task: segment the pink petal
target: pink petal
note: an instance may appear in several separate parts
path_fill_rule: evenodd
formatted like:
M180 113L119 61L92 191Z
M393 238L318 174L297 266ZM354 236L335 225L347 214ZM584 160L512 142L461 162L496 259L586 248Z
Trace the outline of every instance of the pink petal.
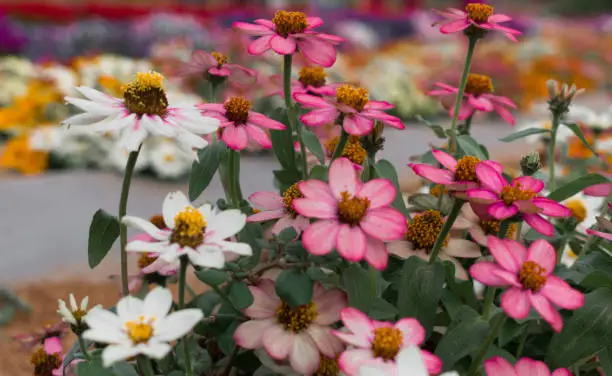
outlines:
M522 177L515 178L511 184L515 185L515 183L520 183L521 187L521 189L526 190L530 190L536 193L538 193L544 188L544 184L541 180L533 178L534 177L528 176L520 176Z
M282 123L278 121L271 119L264 115L256 112L249 112L248 118L248 122L265 128L277 130L283 130L287 127Z
M365 105L364 109L371 110L386 110L390 109L395 108L395 106L385 101L370 101Z
M329 185L336 199L341 200L343 191L347 193L351 196L354 196L357 192L357 190L361 183L357 177L357 175L352 163L348 158L337 158L331 165L329 171Z
M572 376L572 374L568 369L564 368L560 368L554 371L553 371L551 376Z
M587 234L597 236L607 240L612 241L612 234L608 233L606 233L589 229L587 229L586 232Z
M612 183L602 183L604 184L599 184L593 185L584 189L583 191L585 195L597 197L607 197L612 191Z
M500 23L503 22L511 21L513 19L512 18L506 15L502 14L494 14L488 17L488 22Z
M462 101L461 108L460 106L458 118L460 120L464 120L468 118L474 114L475 110L467 101ZM451 118L454 117L454 106L449 109L449 115Z
M319 325L330 325L340 320L340 311L348 306L346 293L344 291L337 289L332 289L324 292L318 297L313 297L313 300L317 307L318 315L314 322Z
M234 150L243 150L246 146L248 142L248 138L246 130L241 126L229 126L224 128L223 129L222 136L222 140L226 143L228 147Z
M554 308L547 298L540 294L534 294L529 291L529 298L534 309L550 324L554 331L560 332L563 326L563 321L561 316L558 311Z
M247 50L250 54L255 55L260 55L267 51L271 48L270 45L271 39L275 36L273 35L266 35L257 39L250 43Z
M563 205L555 201L542 197L537 197L532 199L532 203L538 208L542 209L541 214L554 217L570 217L572 214L570 209Z
M347 41L343 38L335 35L323 33L316 33L316 38L324 40L332 44L336 45L340 43L346 42Z
M364 184L361 188L357 196L363 198L368 198L370 202L369 209L374 209L390 205L396 197L396 189L392 182L387 179L373 179Z
M379 270L383 270L387 267L388 261L388 252L386 248L385 243L379 240L369 236L367 236L366 241L366 251L365 258L367 262L375 268Z
M444 184L442 185L450 184L454 181L454 177L450 171L437 168L433 166L425 164L410 164L407 166L411 167L416 174L424 178L437 184Z
M528 315L531 307L527 291L522 291L521 289L516 287L512 287L504 292L501 297L501 306L504 311L511 317L515 319L520 320L526 318Z
M425 350L421 350L421 355L422 357L428 372L431 375L438 375L442 370L443 364L440 358Z
M280 218L279 218L277 222L272 226L271 230L272 234L277 235L283 230L290 227L294 227L299 237L299 235L304 230L300 228L295 224L296 220L297 219L293 219L291 215L286 215ZM303 219L304 217L299 216ZM247 220L248 222L248 217Z
M274 192L264 191L259 191L261 192L256 192L249 196L248 199L253 205L264 210L271 210L282 209L284 208L282 198L280 195Z
M339 114L338 109L331 107L329 108L322 108L313 110L301 116L300 119L301 122L308 126L319 126L334 123Z
M327 108L334 107L330 103L323 99L319 97L308 94L302 93L297 93L292 96L302 107L307 108Z
M331 206L331 204L335 205L337 201L330 188L328 184L322 181L314 179L298 182L298 188L305 198L324 201L328 202Z
M362 260L366 251L366 237L360 227L352 227L347 224L342 224L338 234L336 248L341 257L345 258L346 260L356 262Z
M405 129L405 126L401 119L398 118L389 114L376 111L370 111L364 109L360 114L364 117L371 119L382 121L385 124L394 128L399 129Z
M523 216L524 221L535 230L544 235L550 237L554 235L554 226L549 222L541 216L537 214L528 214Z
M481 261L472 265L469 270L471 276L478 281L488 286L503 287L510 285L507 280L500 277L496 271L503 271L497 264L487 261Z
M456 93L460 90L458 88L451 86L441 82L435 82L435 86L439 87L450 93Z
M361 136L370 133L374 126L373 120L368 119L362 116L355 114L349 114L345 116L343 123L344 130L351 135Z
M490 204L494 202L499 200L498 195L493 192L486 189L472 188L474 189L469 189L466 193L468 198L472 201L481 204Z
M276 27L274 23L270 20L264 19L255 19L254 22L256 24L264 26L274 31Z
M500 173L490 166L486 164L480 163L476 165L475 170L477 176L482 185L492 191L499 194L501 192L502 188L508 185L507 181L503 177Z
M402 213L391 207L383 207L376 209L367 211L366 216L360 221L360 226L366 234L376 239L387 241L397 240L402 238L406 231L406 220Z
M277 324L269 327L263 334L262 343L267 352L272 358L280 360L287 357L293 346L295 337L293 333L285 330L281 325Z
M494 169L500 174L503 172L503 166L497 162L489 160L485 160L485 161L478 162L484 164L485 164Z
M225 113L224 104L222 103L201 103L203 104L198 104L196 107L201 110L208 111L213 111L221 113Z
M527 252L527 260L533 261L540 265L546 270L546 275L551 274L555 267L556 263L556 253L554 247L544 239L539 239L531 244Z
M516 201L512 204L517 207L519 211L523 214L535 214L542 213L542 209L537 206L530 200L529 201L519 200L521 201Z
M435 159L443 166L447 169L453 172L455 172L457 164L457 160L453 157L447 153L441 150L433 149L432 148L432 153Z
M373 356L371 350L367 349L351 349L343 352L340 356L338 360L338 364L340 368L345 374L350 375L357 375L361 366L365 363L373 360Z
M250 35L259 36L272 34L274 32L270 28L260 25L242 22L234 22L233 27L242 31Z
M553 303L558 306L565 309L574 310L583 306L584 302L584 295L579 291L572 288L563 280L553 275L549 275L545 284L539 292L541 294Z
M284 55L289 55L295 52L297 46L295 38L290 36L286 38L279 35L274 35L270 41L270 46L273 50L279 54Z
M308 27L309 28L315 28L324 24L323 20L319 17L307 17L306 19Z
M505 121L511 125L514 126L515 124L515 120L514 116L511 111L510 111L506 108L505 107L500 105L494 104L493 108L498 115Z
M344 348L344 344L340 339L333 335L329 326L324 326L313 324L312 323L307 330L308 333L318 349L322 354L328 357L333 358L338 354L342 352Z
M337 216L337 206L335 201L333 202L325 200L318 199L304 198L298 198L294 199L292 204L295 211L302 215L306 217L312 218L323 219L335 219Z
M471 106L480 111L488 112L493 110L494 107L490 100L485 97L478 97L470 96L469 95L468 100Z
M417 346L421 345L425 339L425 330L422 326L416 319L412 318L404 318L396 322L395 328L400 330L403 335L403 347L405 347L409 344Z
M277 321L276 318L268 318L270 319L258 320L249 320L239 325L234 334L234 339L237 345L246 349L257 349L262 347L262 337L267 329L275 325Z
M314 255L324 255L330 253L336 244L336 239L340 228L337 221L332 220L324 220L322 221L317 221L304 230L302 237L302 241L304 246L308 252Z
M478 243L479 245L487 247L488 245L487 237L483 229L479 226L474 226L468 230L470 235L472 239Z
M331 67L336 62L336 49L330 42L322 38L316 37L316 35L298 39L297 45L301 53L309 60L315 64L327 68Z
M226 77L230 75L232 72L231 70L225 67L218 68L216 67L211 67L208 71L209 74L222 77Z
M488 98L495 104L499 104L515 109L517 108L517 106L511 99L501 96L494 95L490 94L486 94L487 98Z
M525 357L520 359L515 366L516 371L518 375L541 376L550 376L550 372L548 366L543 362L530 359Z
M511 217L517 214L519 210L516 205L505 206L507 205L502 201L498 201L490 205L487 210L489 214L498 220L503 220Z
M252 124L247 123L244 127L248 136L259 145L264 148L268 149L272 147L272 143L270 138L266 132L262 129Z
M276 210L261 211L263 212L256 213L247 217L247 222L258 222L267 221L273 219L277 219L285 216L287 214L286 213L284 209L274 209Z
M60 354L63 352L63 348L61 342L58 337L53 337L49 338L45 338L43 346L44 347L44 351L48 354Z
M349 307L344 309L340 313L340 318L347 329L354 335L365 340L365 344L366 343L370 344L368 339L374 329L374 326L371 320L364 314L358 310L354 308Z
M512 273L518 273L521 267L521 265L513 255L512 250L508 247L506 242L494 236L488 236L487 241L488 239L489 249L496 262L503 268L508 271Z
M444 34L448 34L460 31L465 29L470 26L470 23L464 19L458 19L445 24L440 27L440 32Z
M249 289L254 299L253 304L244 310L244 313L249 317L256 319L262 319L269 318L275 316L276 310L280 304L280 300L275 295L271 295L265 292L264 290L257 286L249 286Z
M505 359L499 356L497 356L492 358L485 361L484 364L485 371L487 376L519 376L515 371L514 366Z
M503 241L506 245L507 249L511 251L512 256L518 261L518 265L522 265L526 259L527 251L526 247L522 243L517 241L513 239L503 239Z

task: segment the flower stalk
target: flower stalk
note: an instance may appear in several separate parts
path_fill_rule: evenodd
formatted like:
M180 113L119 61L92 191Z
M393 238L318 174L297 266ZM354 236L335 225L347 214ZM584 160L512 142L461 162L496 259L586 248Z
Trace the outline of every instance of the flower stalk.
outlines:
M561 117L560 113L553 111L552 118L551 135L549 145L548 157L549 169L549 176L547 189L551 192L555 190L555 159L556 139Z
M90 355L85 344L82 334L78 334L77 337L79 345L81 352L85 358L86 360L90 360Z
M471 376L476 375L478 370L484 359L487 353L490 346L494 341L497 338L498 334L503 327L507 320L508 316L502 313L501 313L495 322L488 335L484 341L480 349L477 354L473 359L472 363L467 373L467 376Z
M148 358L144 356L138 356L137 361L138 367L140 371L143 376L155 376L155 375L152 364Z
M462 208L464 201L459 199L456 199L450 212L441 230L436 239L430 254L429 263L431 264L435 263L435 262L447 236L449 233Z
M180 266L178 286L178 310L184 309L185 305L186 278L188 262L188 257L184 256L180 260ZM185 375L189 376L193 376L189 351L188 334L182 340L184 348Z
M229 181L228 188L229 190L228 199L233 207L240 208L241 203L243 199L240 183L240 155L239 151L233 150L229 150Z
M454 107L453 120L452 118L451 128L452 132L449 136L449 145L453 154L457 149L457 123L459 112L463 98L472 62L472 59L476 44L479 38L475 36L470 36L468 39L468 48L465 62L460 84L459 89Z
M291 83L292 55L284 55L283 73L284 95L285 104L290 125L289 133L295 131L297 140L300 146L300 150L301 158L296 154L296 164L298 164L297 159L301 159L302 169L302 179L307 180L308 176L308 172L306 150L302 135L302 125L296 121L297 119L294 106L292 102Z
M342 129L340 137L333 154L332 159L330 163L341 156L344 149L349 138L349 134L343 129Z
M137 159L140 151L140 146L137 151L130 152L124 174L119 205L119 213L118 217L120 225L120 254L122 290L123 296L129 295L129 289L127 257L126 247L127 243L127 226L122 222L122 218L126 215L129 192L132 177Z

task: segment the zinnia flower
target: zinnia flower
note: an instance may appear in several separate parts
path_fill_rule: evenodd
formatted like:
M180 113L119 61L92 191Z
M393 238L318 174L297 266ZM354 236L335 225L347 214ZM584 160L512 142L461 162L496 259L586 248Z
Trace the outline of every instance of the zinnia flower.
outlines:
M338 84L331 85L327 84L327 74L322 67L302 67L298 73L298 80L292 79L291 82L291 94L302 93L318 96L335 96L335 90ZM279 75L270 76L270 80L279 88L268 94L269 95L279 95L284 97L283 81L283 77Z
M44 344L46 339L56 337L61 339L65 336L69 327L70 326L66 323L62 321L54 325L47 324L43 328L42 332L31 333L25 334L17 334L11 338L20 342L21 342L21 348L24 350L30 349L34 347L39 344Z
M393 323L372 320L357 309L349 307L344 309L340 313L340 317L345 327L350 332L338 331L332 333L348 344L355 347L347 350L342 353L339 359L340 368L349 376L358 375L360 368L366 366L377 369L391 375L403 374L398 372L397 357L401 350L410 346L419 346L425 341L425 330L415 318L405 318ZM427 371L432 374L437 374L441 371L442 363L437 357L427 351L421 350L421 355L426 365Z
M405 259L412 256L416 256L429 261L429 255L437 238L443 227L445 220L439 211L435 210L429 210L422 213L415 214L410 222L407 221L407 229L403 240L396 240L387 245L389 252ZM463 238L447 236L438 257L442 260L452 262L455 266L455 274L457 278L463 279L467 279L467 274L461 263L454 257L465 258L476 258L482 256L479 245Z
M150 72L146 73L138 73L136 79L128 84L124 90L123 99L115 98L91 88L82 86L76 88L86 99L71 97L64 98L67 102L81 109L86 112L70 117L61 123L66 126L91 126L94 131L101 133L121 131L120 145L129 151L137 151L145 139L151 135L156 135L174 138L196 159L197 155L192 148L204 148L208 143L198 134L206 134L214 132L218 129L219 121L210 117L203 117L194 106L180 106L170 107L162 84L163 78L159 73Z
M272 234L277 235L284 229L289 227L293 227L299 235L310 223L309 219L297 213L293 207L293 201L294 199L303 197L298 187L298 183L295 183L284 192L282 196L274 192L263 191L252 194L248 199L255 207L261 210L247 218L247 222L260 222L274 219L278 219L272 228Z
M502 32L507 37L513 41L517 42L515 35L522 35L520 31L500 25L502 23L510 21L511 17L501 14L494 14L494 9L491 5L479 3L470 3L465 6L465 11L453 8L448 8L448 12L434 11L445 18L436 24L441 24L440 31L444 34L449 34L464 30L470 27L476 28L476 30L484 31L495 30Z
M607 231L612 232L612 222L609 220L602 217L598 217L597 222L598 226ZM612 241L612 234L599 231L590 229L587 229L586 232L588 234L597 236L607 240ZM612 210L612 204L608 203L608 207L611 212Z
M397 372L395 373L370 366L362 366L359 370L359 376L393 376L397 375L402 376L429 376L430 374L427 369L420 349L416 346L409 345L401 350L396 356ZM458 372L452 371L440 374L440 376L459 376Z
M465 203L462 207L460 214L453 225L453 229L467 229L472 239L480 245L486 247L488 246L487 237L490 235L497 236L499 233L501 221L497 220L486 213L477 214L469 203ZM509 238L514 238L518 229L518 225L515 222L509 225L504 237Z
M152 223L141 218L130 216L125 216L122 221L127 225L145 232L152 237L153 241L134 240L127 244L127 250L134 252L159 253L159 257L169 263L175 263L179 257L187 255L193 264L205 267L220 268L224 266L225 262L224 252L230 252L242 255L252 255L252 250L249 244L233 242L225 240L241 231L246 223L246 216L236 209L214 213L210 205L206 204L196 209L182 192L177 191L167 194L163 204L163 216L167 229L160 229Z
M292 307L278 297L275 291L274 282L268 279L262 279L257 286L248 286L254 298L253 304L244 310L245 315L252 319L241 324L235 331L234 338L237 345L247 349L259 349L263 347L272 358L279 360L288 359L292 368L301 374L313 374L320 365L320 353L333 359L343 348L342 342L332 335L330 325L338 321L340 310L347 306L347 298L343 291L336 289L325 290L319 283L315 283L312 299L310 303L297 307Z
M485 361L484 364L485 371L487 376L568 376L572 376L572 374L567 368L559 368L551 373L547 365L543 362L524 357L518 360L515 366L514 366L505 359L499 356L497 356Z
M251 102L243 97L236 96L230 98L223 104L203 104L196 106L201 110L204 115L213 117L221 121L220 128L221 139L226 143L228 147L234 150L243 150L247 145L249 137L263 148L271 148L272 144L270 138L263 128L278 130L285 130L285 125L275 120L269 118L259 113L251 111Z
M320 33L312 30L324 24L320 17L307 17L303 12L291 12L280 10L274 14L273 20L260 19L254 20L255 24L236 22L232 26L250 35L259 37L249 45L248 52L253 55L259 55L271 49L281 55L293 55L298 49L308 59L315 64L325 67L331 67L336 59L336 51L334 46L345 40L337 36Z
M87 305L88 307L88 298L87 296L82 300L80 305L77 305L77 302L73 294L69 294L70 305L70 310L62 299L58 299L59 308L57 312L59 314L62 316L62 321L67 323L75 327L80 326L88 312ZM101 308L101 305L97 305L93 307L92 306L91 310Z
M467 191L467 197L477 205L485 205L488 214L498 220L504 220L520 214L524 221L537 231L546 236L553 236L555 227L541 215L556 217L568 217L572 215L570 209L550 199L537 195L544 187L544 182L529 176L523 176L516 178L509 184L499 172L485 164L480 164L475 167L477 176L481 184L481 188L474 188Z
M563 326L563 318L552 304L571 311L580 308L584 303L584 297L582 293L572 288L563 280L556 276L552 275L556 264L556 252L552 245L543 239L539 239L532 243L528 250L519 242L509 239L499 239L493 236L488 237L489 250L495 261L479 261L470 268L470 273L474 279L488 286L503 287L509 287L501 296L501 307L507 315L517 320L526 319L532 306L546 320L556 332L560 332Z
M359 179L352 163L347 158L339 158L331 164L329 171L329 184L319 180L309 180L300 182L298 186L304 198L293 199L293 206L296 212L306 217L320 219L306 228L302 237L303 244L307 251L315 255L324 255L329 253L335 248L344 259L356 262L364 259L374 267L382 270L387 266L388 256L384 242L399 239L403 236L406 229L404 216L397 210L389 206L396 196L396 188L388 179L373 179L364 184Z
M492 94L494 90L490 76L469 73L468 79L459 111L458 120L464 120L474 115L475 111L488 112L495 111L503 120L512 125L515 125L515 120L513 115L506 107L516 109L517 107L513 101L505 97ZM428 95L437 96L455 95L459 92L458 88L439 82L434 83L438 88L429 92ZM454 118L454 105L449 108L449 116Z
M605 197L609 196L612 191L612 183L603 183L601 184L596 184L588 187L583 190L583 193L586 195L596 197Z
M183 64L178 73L180 75L192 75L203 76L209 80L214 78L227 79L230 83L242 86L247 86L257 81L257 72L251 69L235 64L228 63L229 59L226 55L219 52L214 51L210 53L200 50L195 50L192 53L188 62Z
M335 98L324 98L302 93L298 93L294 94L294 99L305 108L314 109L308 113L301 116L300 119L303 123L309 126L319 126L336 122L340 116L344 130L349 134L360 136L370 133L374 127L375 120L379 120L393 128L404 129L405 126L400 119L384 112L395 107L387 102L369 100L368 92L366 89L346 84L336 87Z
M130 358L140 354L155 359L162 359L173 349L169 343L184 336L204 317L201 309L185 309L168 314L172 306L172 295L169 289L158 287L147 294L144 300L129 296L124 297L118 302L116 314L104 309L92 310L85 319L89 329L83 333L83 338L108 345L102 352L103 367L107 367L118 361Z
M43 347L32 354L30 362L34 367L34 372L32 373L36 376L62 376L63 347L58 337L51 337L44 340Z

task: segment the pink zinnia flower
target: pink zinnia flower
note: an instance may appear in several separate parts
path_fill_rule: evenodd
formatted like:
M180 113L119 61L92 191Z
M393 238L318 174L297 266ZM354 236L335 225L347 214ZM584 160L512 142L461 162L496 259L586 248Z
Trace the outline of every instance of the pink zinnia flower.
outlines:
M612 191L612 183L604 183L600 184L596 184L586 188L583 191L584 194L588 196L599 197L608 197Z
M497 220L486 213L476 213L470 204L466 203L462 207L460 214L453 225L453 229L461 230L468 229L469 234L473 240L481 246L488 247L487 236L492 235L497 236L499 232L501 221ZM508 226L505 237L510 238L514 238L518 230L518 226L515 222Z
M318 96L334 96L336 87L340 84L327 84L327 74L322 67L308 67L308 66L300 69L297 80L293 79L291 81L291 94L302 93ZM274 75L269 78L275 85L275 90L267 95L279 95L284 97L283 78L279 75Z
M487 112L495 111L503 120L512 125L515 125L515 120L513 115L506 107L517 109L516 104L508 98L492 94L493 90L493 86L490 77L483 75L469 73L467 84L463 94L463 98L459 112L458 119L463 120L473 116L476 111ZM435 83L438 88L427 93L428 95L435 96L455 95L459 92L458 88L439 82ZM454 103L449 109L450 118L454 117Z
M293 308L276 295L274 282L268 279L262 279L257 286L248 286L254 298L253 304L244 310L245 315L252 319L241 324L235 331L234 338L237 345L247 349L257 349L264 348L271 357L278 360L288 359L292 368L301 374L313 374L319 366L320 354L333 358L344 348L342 342L332 334L330 326L339 320L339 312L348 305L346 295L343 291L336 289L330 289L326 291L320 283L315 283L313 292L312 301L305 305Z
M524 357L518 360L515 366L514 366L502 357L497 356L485 361L484 364L485 371L487 376L572 376L572 374L567 368L559 368L551 373L547 365L543 362Z
M550 199L537 195L544 187L544 182L529 176L523 176L513 179L510 185L496 169L484 164L478 164L475 169L478 178L481 184L481 188L474 188L467 191L468 198L476 205L475 209L478 213L477 204L486 205L487 213L498 220L504 220L520 214L524 221L537 231L546 236L553 236L555 227L540 214L552 217L570 217L572 214L570 209Z
M183 64L180 68L178 74L183 76L188 75L197 75L201 77L203 74L205 78L217 77L227 79L233 84L243 86L247 86L257 81L257 72L251 69L235 64L230 64L227 56L218 52L209 53L201 50L192 51L189 61Z
M597 223L601 229L603 229L608 231L612 231L612 222L609 220L602 217L598 217L597 219ZM587 234L596 236L600 237L609 241L612 241L612 234L590 229L587 229L586 232ZM611 212L612 210L612 204L608 203L608 207Z
M357 309L349 307L344 309L340 312L340 317L347 331L333 331L333 334L348 344L356 348L346 350L341 354L338 362L341 370L349 376L357 375L362 366L378 369L389 375L393 375L397 373L396 357L401 350L410 346L419 346L425 341L425 330L415 318L405 318L393 323L372 320ZM437 374L441 371L442 363L437 357L426 351L420 350L429 374Z
M405 126L400 119L384 112L395 107L387 102L369 100L368 92L366 89L346 84L336 87L335 98L322 98L308 94L300 93L294 94L294 99L305 108L314 109L308 113L301 116L300 119L304 124L314 127L336 122L340 117L344 130L351 135L361 136L370 133L374 127L374 121L379 120L392 127L399 129L405 129Z
M70 325L62 321L61 321L54 325L46 324L41 332L24 334L18 334L12 337L12 339L21 342L21 350L28 350L34 347L39 344L43 344L47 339L56 337L61 339L65 336Z
M482 31L496 30L501 32L513 41L517 41L515 35L521 35L523 32L500 25L502 23L510 21L511 17L501 14L494 14L494 7L487 4L477 3L470 3L465 6L465 11L453 8L448 8L448 12L433 11L446 18L436 24L441 24L440 31L444 34L449 34L464 30L471 26Z
M272 234L277 235L283 230L289 227L293 227L299 235L310 223L309 219L298 214L293 208L293 199L304 197L298 189L298 183L295 183L284 192L282 196L274 192L264 191L253 193L248 199L256 208L261 210L247 218L247 222L260 222L274 219L278 219L276 223L272 226Z
M220 129L220 138L226 143L228 147L234 150L243 150L247 146L249 137L264 148L271 148L272 144L269 136L262 128L278 130L285 130L285 125L275 120L269 118L259 113L251 111L252 106L250 101L243 97L231 97L223 104L201 104L196 106L207 116L221 120Z
M334 46L345 40L337 36L317 32L312 29L324 24L320 17L307 17L303 12L291 12L280 10L275 13L273 20L257 19L254 24L242 22L235 22L233 27L251 35L260 37L249 45L248 52L253 55L259 55L271 49L281 55L293 55L298 49L307 58L315 64L325 67L331 67L336 59L336 51Z
M35 374L47 374L47 372L54 376L62 376L63 347L58 337L51 337L44 340L43 347L34 353L31 358L31 363L35 368L35 370L45 372L43 373L39 373L35 371Z
M304 197L295 199L292 204L296 212L306 217L320 219L306 228L302 237L303 244L307 251L315 255L326 255L336 248L339 254L347 260L356 262L364 259L374 267L382 270L387 266L388 254L384 241L400 240L406 231L405 218L400 212L389 206L396 196L396 189L392 182L386 179L373 179L364 184L358 177L352 162L346 158L339 158L331 164L329 171L329 184L319 180L303 181L299 183L299 188Z
M493 236L488 236L489 251L496 262L482 261L475 264L470 268L470 273L474 279L488 286L503 287L509 287L501 296L501 307L507 315L517 320L521 320L527 317L532 306L552 327L556 332L560 332L563 326L562 317L552 304L570 310L579 309L584 303L584 297L582 293L572 288L563 280L551 274L556 266L556 252L552 245L543 239L539 239L532 243L527 250L523 244L511 239L499 239Z

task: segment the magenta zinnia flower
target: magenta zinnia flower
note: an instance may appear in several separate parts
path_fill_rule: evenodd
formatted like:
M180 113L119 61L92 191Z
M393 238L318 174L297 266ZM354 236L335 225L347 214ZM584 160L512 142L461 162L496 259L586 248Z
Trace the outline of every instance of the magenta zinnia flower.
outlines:
M511 239L499 239L493 236L488 236L488 245L495 262L483 261L474 264L470 269L470 273L474 279L488 286L503 287L509 287L501 296L501 307L507 315L517 320L521 320L527 317L532 306L552 327L556 332L560 332L563 326L562 317L552 304L571 311L580 308L584 302L584 297L582 293L570 287L566 282L552 274L556 264L556 252L552 245L543 239L539 239L532 243L527 250L523 244Z
M365 366L378 369L388 375L397 375L396 357L401 350L410 346L419 346L425 341L425 330L415 318L405 318L393 323L372 320L357 309L349 307L344 309L340 313L340 317L348 332L335 330L333 334L355 348L344 351L340 356L338 363L342 371L349 376L357 375L361 367ZM427 351L421 350L423 360L430 374L437 374L441 371L442 363L437 357Z
M257 19L254 24L242 22L235 22L233 27L251 35L260 37L249 45L248 52L253 55L259 55L271 49L281 55L293 55L298 49L309 60L315 64L325 67L331 67L336 59L336 51L334 46L345 40L337 36L317 32L312 29L324 24L320 17L307 17L303 12L291 12L280 10L274 14L273 20Z
M406 220L400 212L389 206L396 196L396 189L392 182L386 179L373 179L364 184L358 177L352 162L346 158L339 158L331 164L329 171L329 184L319 180L307 180L299 183L299 188L304 197L295 199L292 204L296 212L306 217L320 219L306 228L302 237L303 244L307 251L315 255L326 255L336 248L339 254L347 260L356 262L364 259L377 269L385 269L388 261L388 253L384 242L402 238L406 230Z
M342 126L347 133L358 136L364 135L370 133L374 127L374 121L379 120L392 127L403 130L405 126L400 119L384 112L395 107L387 102L369 100L367 89L344 84L336 88L335 97L326 99L311 95L300 93L294 94L294 99L305 108L309 108L314 110L301 116L300 119L303 123L309 126L319 126L336 122L339 117L342 119Z
M515 125L515 120L512 114L506 107L516 109L517 107L513 101L505 97L492 94L494 89L490 77L483 75L474 74L470 73L464 93L458 117L459 120L464 120L474 115L475 111L487 112L496 111L502 119L512 125ZM456 95L459 91L459 89L440 82L436 82L437 89L428 92L428 95L435 96ZM449 113L451 119L454 115L454 106L450 106Z
M502 23L510 21L512 18L506 15L500 14L494 14L494 7L487 4L477 3L470 3L465 6L465 11L453 8L448 8L448 12L433 11L446 18L436 24L441 24L440 31L444 34L449 34L464 30L470 27L474 27L483 31L496 30L501 32L513 41L517 41L515 35L522 35L520 31L500 25Z
M589 229L587 229L586 232L587 234L596 236L600 237L609 241L612 241L612 234L595 230ZM602 217L600 217L596 219L598 223L597 223L601 229L609 231L612 231L612 222L609 220ZM612 210L612 204L608 203L608 207L611 212Z
M305 305L293 308L276 295L274 282L268 279L262 279L257 286L248 286L254 298L253 304L244 310L245 315L252 319L241 324L234 333L234 338L237 345L247 349L257 349L264 348L273 359L280 360L288 358L292 368L301 374L313 374L319 366L320 354L332 358L342 350L344 346L341 341L332 334L330 326L339 320L339 312L347 306L347 298L345 293L338 289L330 289L326 291L320 283L315 283L313 292L312 301Z
M484 364L485 371L487 376L572 376L571 372L565 368L559 368L551 373L547 365L543 362L524 357L518 360L515 366L511 364L504 358L497 356L485 361Z
M61 376L62 374L63 348L59 338L57 337L51 337L44 340L43 347L34 353L31 358L31 362L37 371L44 370L43 373L34 372L36 374L47 374L48 371L53 376Z
M243 97L230 97L224 104L201 104L196 106L207 116L211 117L221 121L220 128L221 139L226 143L228 147L234 150L243 150L247 145L249 137L264 148L269 148L273 145L268 135L262 128L278 130L285 130L285 125L275 120L269 118L259 113L251 111L251 102Z
M570 209L550 199L537 195L544 187L544 182L529 176L523 176L515 178L510 185L498 171L486 164L478 164L475 168L477 176L481 184L481 188L472 188L467 191L467 196L475 205L475 210L480 205L486 205L487 213L498 220L503 220L520 214L524 221L537 231L546 236L552 236L554 232L554 226L542 216L559 217L570 217L572 214Z
M203 75L207 78L215 77L226 78L232 83L242 86L246 86L257 82L257 72L251 69L235 64L228 63L228 57L222 53L216 52L209 53L201 50L192 51L189 61L183 64L180 68L178 74L181 75L197 75L201 77Z
M318 96L335 96L335 90L340 84L327 84L327 74L322 67L302 67L298 73L298 80L292 79L291 82L291 94L302 93ZM281 75L274 75L270 77L270 81L274 84L275 89L267 95L277 95L284 96L283 79Z
M599 197L605 197L609 196L612 191L612 183L603 183L601 184L596 184L586 188L583 191L584 194L588 196Z
M299 235L310 223L309 219L298 214L293 208L293 199L304 197L298 189L298 183L295 183L284 192L282 196L274 192L264 191L253 193L248 199L259 211L247 218L247 222L260 222L275 219L278 221L272 226L272 234L276 235L286 228L293 227Z
M39 344L44 344L47 339L56 337L61 339L66 335L70 325L62 321L60 321L54 325L48 324L44 326L42 331L40 332L24 334L18 334L12 337L12 339L21 342L21 350L27 350L32 348Z

